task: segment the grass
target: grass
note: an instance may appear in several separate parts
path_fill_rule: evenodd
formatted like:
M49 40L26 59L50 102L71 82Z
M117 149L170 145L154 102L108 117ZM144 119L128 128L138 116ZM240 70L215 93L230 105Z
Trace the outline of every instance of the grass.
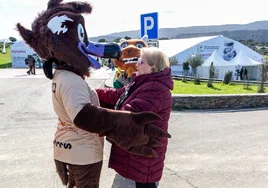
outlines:
M11 57L10 48L7 48L6 50L6 54L2 54L4 53L0 52L0 68L2 68L11 67L11 63L12 61Z
M244 89L245 86L243 85L233 84L225 85L227 84L217 83L213 83L214 88L208 88L206 82L201 82L201 85L195 85L192 80L185 83L180 80L174 80L174 90L171 92L174 94L238 94L257 93L258 86L255 85L251 85L250 84L249 89ZM266 91L268 90L266 87Z

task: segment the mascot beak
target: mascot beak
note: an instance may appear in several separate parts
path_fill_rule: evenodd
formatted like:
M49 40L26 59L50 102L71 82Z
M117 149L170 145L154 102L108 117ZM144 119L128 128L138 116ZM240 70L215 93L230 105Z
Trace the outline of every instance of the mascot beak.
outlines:
M78 44L78 48L88 59L91 67L96 68L94 69L99 69L101 66L98 61L97 61L93 58L90 55L103 58L118 59L119 59L122 53L121 49L119 45L115 43L96 43L88 41L87 45L83 42L79 42Z
M105 44L104 47L104 53L103 58L119 59L120 59L122 53L121 49L119 45L115 43L107 43L109 44Z

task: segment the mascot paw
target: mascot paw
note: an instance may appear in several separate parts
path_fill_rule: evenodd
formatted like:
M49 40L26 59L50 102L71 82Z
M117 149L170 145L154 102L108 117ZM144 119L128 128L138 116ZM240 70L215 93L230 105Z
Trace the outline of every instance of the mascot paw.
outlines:
M161 120L159 116L151 112L142 112L140 113L132 113L132 118L126 116L126 117L121 119L122 125L119 125L113 129L109 131L106 135L108 139L116 143L118 146L131 153L134 154L147 157L157 157L157 154L153 148L162 146L161 142L156 139L159 138L171 138L171 135L157 126L150 123Z

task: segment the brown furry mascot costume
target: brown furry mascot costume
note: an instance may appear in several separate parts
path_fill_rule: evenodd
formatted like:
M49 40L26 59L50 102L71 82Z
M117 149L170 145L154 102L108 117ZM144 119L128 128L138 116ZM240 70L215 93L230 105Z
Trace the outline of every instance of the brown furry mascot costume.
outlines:
M32 30L27 29L18 23L17 27L20 34L27 44L31 46L38 54L42 58L46 60L43 67L46 76L52 80L52 98L54 110L58 117L58 123L54 141L54 156L56 167L63 184L72 187L76 186L78 188L85 187L94 188L99 187L99 181L102 164L103 150L103 137L98 135L103 135L127 151L138 155L150 157L155 157L157 152L152 148L160 146L159 141L155 138L164 137L171 137L168 133L149 123L160 119L158 116L149 112L135 113L124 111L119 111L111 110L99 107L99 101L95 90L89 87L84 80L84 76L88 76L88 69L90 66L96 69L100 68L100 64L90 55L106 58L115 58L119 59L121 55L121 48L116 44L100 44L89 42L84 23L84 19L81 13L91 13L92 7L89 3L76 2L62 3L62 0L49 0L47 10L38 15L38 16L32 24ZM55 63L56 67L53 74L52 63Z
M119 72L117 73L117 77L114 82L113 84L114 88L121 88L131 82L132 76L133 73L137 71L136 64L138 60L139 57L140 59L140 49L144 47L147 47L147 42L148 38L147 34L140 39L129 39L131 40L121 39L120 42L120 47L122 51L122 54L120 58L114 60L115 65L118 67ZM122 69L125 74L126 75L121 74L120 75Z

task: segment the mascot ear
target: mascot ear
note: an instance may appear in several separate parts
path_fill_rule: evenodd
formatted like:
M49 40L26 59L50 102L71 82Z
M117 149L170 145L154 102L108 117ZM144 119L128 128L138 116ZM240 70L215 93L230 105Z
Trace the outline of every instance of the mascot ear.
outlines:
M148 35L145 35L140 39L143 40L146 44L148 40Z
M48 3L48 5L47 9L49 9L56 6L60 4L63 0L50 0Z
M120 41L120 43L122 43L126 41L126 39L125 38L121 38Z
M34 36L32 31L27 29L24 27L19 23L17 24L17 28L20 34L25 41L26 43L32 47L35 45L32 43Z

